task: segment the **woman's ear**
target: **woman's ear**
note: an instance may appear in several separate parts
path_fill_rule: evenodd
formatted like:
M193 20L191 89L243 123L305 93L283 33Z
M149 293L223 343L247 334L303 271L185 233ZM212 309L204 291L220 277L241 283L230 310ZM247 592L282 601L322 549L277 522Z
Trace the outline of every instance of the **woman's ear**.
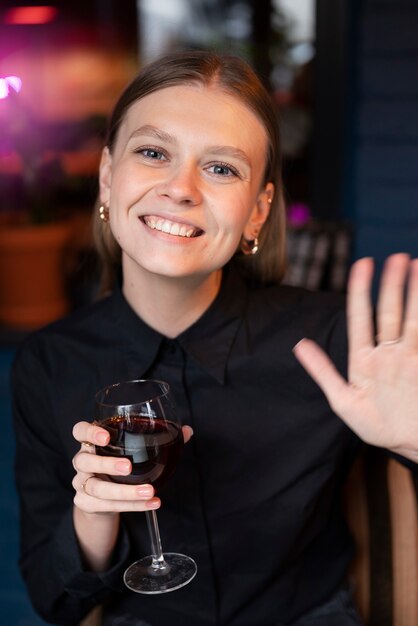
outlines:
M99 169L99 188L100 202L103 206L109 207L110 203L110 191L112 176L112 158L108 147L106 146L102 151L101 159Z
M248 221L244 230L244 238L252 242L259 234L270 213L274 192L274 185L270 181L259 194Z

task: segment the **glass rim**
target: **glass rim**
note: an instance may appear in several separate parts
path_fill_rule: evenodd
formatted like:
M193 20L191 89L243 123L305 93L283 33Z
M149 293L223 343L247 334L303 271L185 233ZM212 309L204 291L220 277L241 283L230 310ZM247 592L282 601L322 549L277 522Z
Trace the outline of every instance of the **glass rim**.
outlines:
M155 399L168 396L170 390L170 386L168 382L158 379L133 379L131 380L119 381L119 382L107 385L95 393L95 401L97 405L108 407L131 407L143 404L155 400ZM148 398L137 402L124 404L118 403L109 403L100 399L100 397L105 395L106 391L113 389L120 388L124 385L133 385L138 383L151 383L160 385L160 392L155 394Z

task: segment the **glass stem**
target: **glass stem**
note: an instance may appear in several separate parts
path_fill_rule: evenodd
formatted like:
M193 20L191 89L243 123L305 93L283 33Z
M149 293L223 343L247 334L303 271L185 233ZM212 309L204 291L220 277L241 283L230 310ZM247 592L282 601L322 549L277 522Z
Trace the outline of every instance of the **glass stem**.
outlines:
M162 551L161 541L158 524L157 518L156 511L152 510L153 511L146 511L145 513L151 542L152 556L152 567L160 570L166 568L166 565Z

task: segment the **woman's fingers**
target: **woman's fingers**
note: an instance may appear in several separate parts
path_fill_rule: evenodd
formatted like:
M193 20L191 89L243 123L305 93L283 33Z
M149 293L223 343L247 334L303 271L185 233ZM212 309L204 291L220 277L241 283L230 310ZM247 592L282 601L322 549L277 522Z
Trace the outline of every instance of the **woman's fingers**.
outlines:
M404 314L404 300L406 279L410 265L409 254L399 253L389 256L385 262L381 278L377 307L377 330L378 342L392 341L401 337ZM348 318L348 329L350 344L350 348L354 353L374 346L373 316L370 292L373 274L373 260L369 258L363 258L353 264L349 277L347 306ZM411 311L411 318L416 317L418 306L418 295L416 292L410 301ZM415 292L417 291L416 284L416 278L414 278Z
M314 380L321 388L333 408L340 404L348 403L349 388L345 380L340 374L331 360L325 352L314 342L308 339L303 339L292 349L295 355L301 364Z
M372 307L370 295L370 291L374 268L374 264L372 258L365 258L354 263L351 269L348 284L347 309L347 315L348 333L350 349L353 355L373 346L374 344L374 333Z
M90 453L81 449L74 458L73 465L76 470L80 472L92 474L105 474L119 476L126 476L130 474L132 470L131 462L126 458L105 457Z
M151 484L130 485L117 483L89 474L78 473L73 480L73 485L74 489L88 496L105 500L124 501L136 501L138 500L149 501L153 498L155 491Z
M89 443L99 445L107 445L109 442L109 433L104 429L95 424L84 421L76 423L73 429L73 437L80 443ZM184 440L184 443L187 443L193 435L193 429L189 426L183 426L182 428Z
M133 501L114 501L102 500L90 497L81 499L79 492L76 492L76 496L74 498L74 503L78 508L87 513L112 513L135 512L144 512L148 510L154 510L160 508L161 501L157 498L146 502L141 500Z
M92 444L103 445L107 445L109 441L109 433L104 429L100 427L95 424L84 421L80 421L74 425L73 430L73 437L80 443L87 442Z
M132 470L131 462L126 458L120 458L101 456L90 453L95 451L89 448L89 443L81 439L81 448L74 458L73 463L74 468L79 472L87 474L103 474L119 476L126 476L130 474ZM84 437L89 437L89 441L96 438L97 441L96 431L88 428L91 425L87 423L79 423L80 427L76 430L78 435ZM188 442L193 434L193 430L188 426L184 426L182 430L185 443Z
M414 259L411 263L408 284L408 291L404 326L403 337L406 344L411 348L415 350L418 349L418 259Z
M111 513L130 512L151 510L159 508L161 504L160 499L156 497L146 498L134 494L133 498L131 493L129 498L119 500L108 498L101 498L90 495L83 490L76 490L74 498L74 504L80 509L88 513ZM92 477L87 483L88 489L91 490ZM98 481L100 479L94 479Z
M418 445L417 417L418 395L416 384L418 368L418 260L410 261L407 254L395 254L387 259L382 275L378 302L377 319L378 334L376 347L374 334L370 290L373 266L371 259L363 259L354 264L349 283L348 314L350 352L349 359L349 383L342 378L329 358L314 342L307 340L300 342L294 349L297 358L322 389L334 410L360 438L369 444L385 447L399 453L416 462ZM409 272L409 277L406 291L406 279Z
M405 283L410 263L410 258L408 254L400 253L389 256L385 263L381 277L377 308L377 335L378 343L397 340L402 334L404 311Z
M182 429L184 440L185 445L190 440L193 435L193 429L189 426L183 426Z
M111 513L143 511L160 508L161 503L160 499L154 496L154 488L148 484L134 485L120 484L101 478L95 474L78 470L72 483L75 490L74 503L78 508L88 513ZM79 467L90 457L101 459L88 453L80 453L75 457L81 457L81 463L79 458L73 464ZM108 461L114 461L114 459L104 459Z
M118 458L95 455L95 446L103 446L109 442L109 433L95 424L84 422L78 422L73 429L73 436L81 444L80 449L73 459L73 465L76 471L73 481L73 486L75 490L74 503L78 508L88 513L111 513L143 511L160 508L161 503L160 499L154 496L154 489L150 484L132 485L124 483L117 483L111 480L106 480L104 476L128 476L132 470L131 462L126 458ZM189 441L193 434L191 426L183 426L182 430L185 444Z
M114 483L92 476L82 484L82 488L85 493L90 496L101 499L115 500L132 501L142 500L149 501L154 495L154 488L150 484L130 485Z

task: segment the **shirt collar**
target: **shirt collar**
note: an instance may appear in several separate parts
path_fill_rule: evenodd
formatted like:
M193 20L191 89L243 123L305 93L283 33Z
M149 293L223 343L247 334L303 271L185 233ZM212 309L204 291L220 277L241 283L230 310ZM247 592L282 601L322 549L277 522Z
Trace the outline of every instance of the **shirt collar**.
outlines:
M119 286L112 294L112 325L117 326L116 336L121 337L121 349L123 353L123 357L132 367L135 373L135 377L141 378L154 362L161 344L164 339L162 335L147 325L137 314L131 307L125 298Z
M234 341L242 320L247 300L247 289L242 276L232 262L224 269L220 291L214 301L206 312L193 325L180 335L177 339L181 346L206 372L217 380L220 384L224 383L228 358Z
M206 312L189 328L178 336L177 340L183 350L191 356L195 362L220 383L224 383L228 358L242 319L247 300L247 289L241 274L233 264L229 264L223 271L221 287L217 296ZM145 324L127 302L120 289L116 289L111 297L113 302L112 313L113 321L118 327L118 334L123 336L122 350L126 359L134 366L136 375L143 376L156 359L164 336Z

